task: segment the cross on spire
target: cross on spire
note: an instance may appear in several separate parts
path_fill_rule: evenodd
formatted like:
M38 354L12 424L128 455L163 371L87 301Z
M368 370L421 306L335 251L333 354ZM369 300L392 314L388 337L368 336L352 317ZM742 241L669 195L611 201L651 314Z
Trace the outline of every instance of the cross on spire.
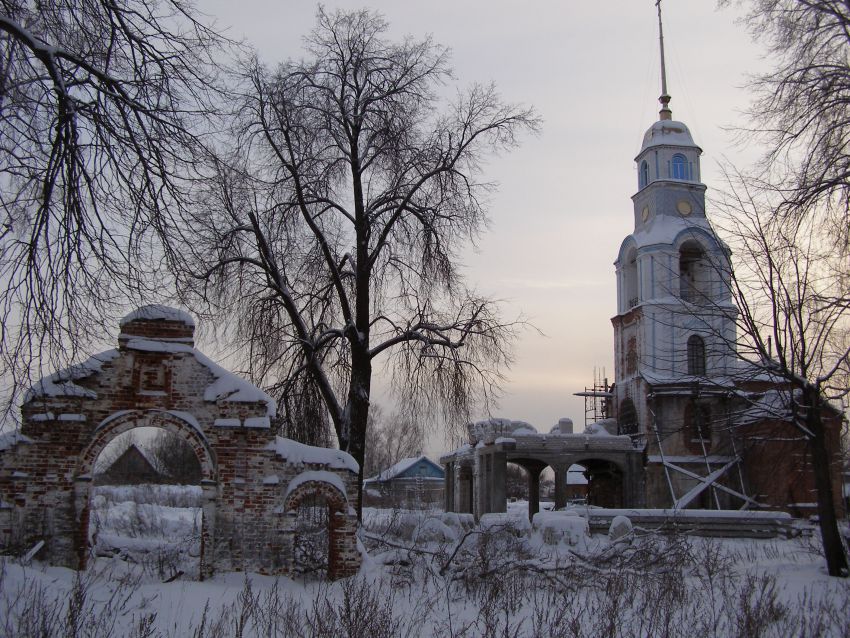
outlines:
M658 100L662 106L659 115L659 120L672 120L672 113L669 107L669 103L671 98L667 90L666 68L665 61L663 31L661 8L661 0L656 0L655 4L657 8L658 18L661 70L661 87L662 93Z

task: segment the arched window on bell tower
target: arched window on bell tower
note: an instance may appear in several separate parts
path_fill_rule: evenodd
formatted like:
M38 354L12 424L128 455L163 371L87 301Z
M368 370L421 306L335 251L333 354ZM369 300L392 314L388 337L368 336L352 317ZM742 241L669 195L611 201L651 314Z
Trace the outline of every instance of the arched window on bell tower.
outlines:
M640 165L639 174L639 188L643 188L648 185L649 179L649 167L647 161L643 160Z
M686 302L697 303L704 301L709 297L710 279L709 281L710 270L704 250L698 242L690 240L682 245L679 251L679 291L681 299Z
M618 417L618 434L623 435L635 435L639 433L639 426L637 412L634 403L630 398L627 397L620 402Z
M704 376L706 373L706 357L705 344L703 339L697 335L691 335L687 342L687 374L694 376Z
M673 155L671 162L671 178L677 180L690 180L690 172L687 159L682 153L677 153Z
M626 373L630 375L637 373L638 364L637 366L638 359L637 356L637 343L635 337L630 337L627 343L626 366Z
M626 256L624 270L624 296L625 304L624 311L628 312L629 310L637 305L639 301L637 260L637 250L633 247L628 252Z

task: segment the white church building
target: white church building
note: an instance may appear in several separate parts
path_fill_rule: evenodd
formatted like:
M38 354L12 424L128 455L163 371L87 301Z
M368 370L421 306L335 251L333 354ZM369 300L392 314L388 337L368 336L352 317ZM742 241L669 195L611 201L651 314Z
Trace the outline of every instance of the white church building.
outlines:
M446 510L476 514L505 511L506 463L521 465L528 474L529 516L538 510L540 473L550 466L555 474L555 508L567 503L566 479L570 465L584 467L588 503L605 507L695 509L783 509L797 515L814 513L816 499L809 447L786 415L767 404L787 390L782 380L767 377L740 357L736 349L737 308L731 294L731 252L706 219L705 186L701 180L700 149L685 124L673 119L666 85L662 37L661 44L662 93L659 119L647 129L636 160L638 182L632 199L634 229L622 242L616 259L617 311L613 319L615 379L580 394L596 404L597 421L576 434L568 418L544 434L524 422L493 418L468 425L469 443L440 459L446 470ZM829 433L831 448L838 450L839 414Z

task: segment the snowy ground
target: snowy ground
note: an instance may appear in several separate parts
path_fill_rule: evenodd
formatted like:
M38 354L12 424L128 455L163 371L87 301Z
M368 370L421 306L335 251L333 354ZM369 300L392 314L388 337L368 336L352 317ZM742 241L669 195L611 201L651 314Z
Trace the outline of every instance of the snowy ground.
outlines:
M168 505L129 505L141 496L128 492L97 495L93 503L98 511L98 554L92 569L80 575L66 569L0 559L0 636L247 636L348 636L360 638L391 636L742 636L850 636L850 582L826 576L815 533L787 540L720 540L628 534L615 543L603 535L588 535L578 517L543 514L532 528L524 517L524 503L515 504L507 515L489 515L476 527L466 516L367 509L362 541L369 554L358 577L331 584L226 572L202 583L189 580L190 571L171 582L163 583L197 559L191 539L198 522L193 500L160 500ZM159 570L156 553L169 548L168 539L185 539L172 562Z

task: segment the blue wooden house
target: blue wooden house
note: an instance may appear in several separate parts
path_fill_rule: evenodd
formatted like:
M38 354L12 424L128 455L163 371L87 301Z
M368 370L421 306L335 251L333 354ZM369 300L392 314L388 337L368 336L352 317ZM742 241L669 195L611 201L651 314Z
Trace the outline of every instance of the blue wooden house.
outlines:
M378 507L390 507L412 509L427 509L442 506L444 487L444 471L441 466L423 455L418 457L405 458L373 477L364 481L364 505Z

